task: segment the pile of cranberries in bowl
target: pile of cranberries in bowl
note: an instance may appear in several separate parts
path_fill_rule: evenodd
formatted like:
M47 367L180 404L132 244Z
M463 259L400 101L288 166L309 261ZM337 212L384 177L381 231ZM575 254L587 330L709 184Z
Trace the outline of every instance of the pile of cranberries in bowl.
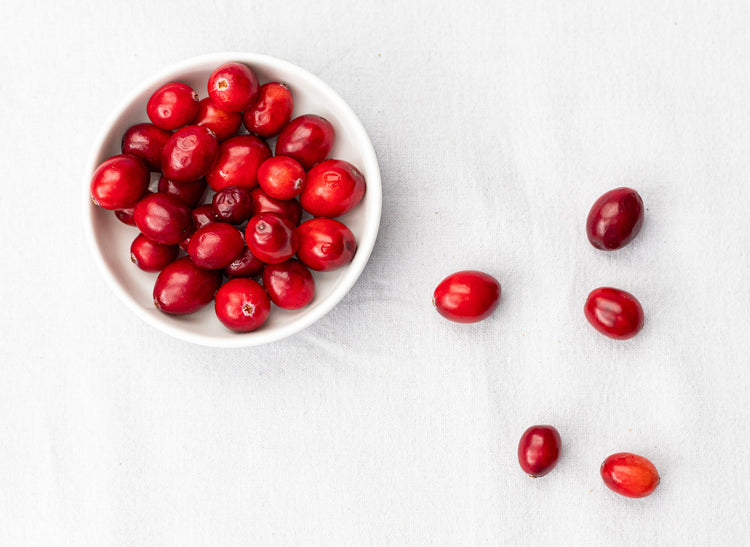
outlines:
M355 209L365 196L366 179L357 167L348 161L329 157L337 135L332 124L320 115L304 114L293 118L294 98L289 88L279 81L261 83L250 65L231 61L215 68L207 81L208 97L200 100L197 91L181 81L168 82L153 92L144 106L148 120L132 125L122 134L121 153L104 160L92 174L89 190L94 204L112 211L119 221L138 228L129 250L134 264L146 272L159 272L154 284L153 302L160 311L174 315L190 314L213 302L216 316L230 331L250 332L264 325L273 305L290 311L306 307L315 297L315 272L330 272L350 264L358 247L355 236L346 224L336 219Z

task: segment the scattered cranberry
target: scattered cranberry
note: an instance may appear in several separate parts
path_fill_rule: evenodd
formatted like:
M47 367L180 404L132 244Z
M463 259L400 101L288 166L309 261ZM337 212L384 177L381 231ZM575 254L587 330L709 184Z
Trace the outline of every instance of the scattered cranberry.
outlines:
M139 230L150 239L156 242L168 245L180 243L187 237L192 228L192 217L190 208L180 199L172 195L160 193L155 193L145 197L136 204L134 211L134 219Z
M207 269L221 269L229 265L242 253L245 243L240 231L232 225L222 222L213 222L199 229L191 235L188 247L188 253L194 264L200 268Z
M596 330L613 339L622 340L632 338L642 329L644 321L644 314L640 303L633 295L625 291L608 287L596 288L589 294L585 304L584 310L587 320Z
M206 192L207 186L205 180L199 179L195 181L182 183L176 183L163 176L159 178L158 187L158 191L162 193L174 195L179 198L191 208L195 207L200 203Z
M131 261L139 268L144 271L151 272L161 271L165 267L176 259L180 248L176 245L166 245L150 240L144 234L139 234L134 240L131 245Z
M220 143L236 134L242 124L242 114L239 112L233 112L219 108L212 102L210 98L205 98L199 102L198 112L192 122L192 125L204 126L212 130Z
M524 472L535 478L548 474L557 464L561 445L561 439L558 432L554 427L547 425L530 426L521 437L518 447L518 461Z
M338 217L348 212L361 201L365 193L366 185L364 177L358 169L348 162L341 160L329 159L313 167L307 174L307 181L300 197L302 208L314 216L321 217Z
M357 244L354 236L349 228L337 220L325 218L314 218L302 223L297 230L299 237L299 247L297 251L297 255L301 262L311 269L318 271L331 271L342 267L351 262L356 251Z
M256 75L250 68L243 64L235 62L230 62L222 65L213 71L208 81L208 94L213 103L219 108L233 112L239 112L245 110L252 105L259 95L259 83Z
M641 456L630 453L616 453L606 458L600 468L600 473L605 485L613 491L623 496L631 498L641 498L650 495L660 483L660 478L656 468L649 460Z
M595 202L590 211L586 223L586 228L588 239L595 248L602 250L615 250L623 247L633 240L639 232L642 226L644 217L644 208L641 196L633 189L622 187L610 191L604 194Z
M206 175L207 182L213 191L218 191L228 186L244 186L250 188L257 186L257 172L260 165L271 156L271 150L265 142L256 136L252 135L238 135L221 143L218 158Z
M254 215L265 213L275 213L290 219L295 225L299 225L302 215L302 209L300 203L296 200L280 200L269 196L260 188L255 188L251 191L251 195L253 202L253 211Z
M310 303L314 297L315 285L312 274L303 264L296 260L291 259L282 263L276 264L268 264L263 271L263 283L273 303L284 309L295 310L303 307Z
M292 158L285 156L275 156L264 161L258 169L258 182L260 186L267 195L274 198L283 200L292 199L302 193L305 183L305 172L301 164Z
M247 278L236 278L228 281L217 292L215 302L215 312L220 321L228 328L237 332L250 332L262 326L269 316L270 310L270 302L268 296L262 286L254 280Z
M153 293L154 303L158 309L166 313L175 314L188 314L196 311L212 301L223 277L220 270L206 270L196 267L189 257L182 257L168 265L162 270L156 280Z
M241 224L253 216L254 212L253 202L251 192L247 187L237 186L226 186L215 194L212 200L212 205L217 216L221 220L233 224Z
M259 275L264 271L265 263L260 260L252 254L249 248L245 247L239 257L234 260L231 264L224 268L224 273L229 277L253 277Z
M278 263L286 261L294 255L298 246L298 236L293 223L285 217L272 213L262 213L251 218L247 225L245 234L248 248L260 260L267 263Z
M452 321L462 323L472 323L480 321L490 316L498 306L501 293L500 283L494 277L479 271L460 271L447 277L436 287L433 297L433 304L442 316Z
M185 84L178 82L173 82L164 85L154 92L148 101L146 109L148 117L157 127L167 130L173 130L186 125L192 121L198 110L198 94L191 88Z
M244 124L248 131L264 138L268 138L277 135L290 120L294 105L293 98L287 86L281 83L271 82L260 87L258 97L252 107L246 110L243 115Z
M216 136L209 128L195 125L191 125L178 130L170 138L163 149L161 161L162 172L169 179L178 183L195 181L206 175L218 156L219 146Z
M148 168L144 162L134 156L124 154L112 157L104 161L93 173L90 186L90 194L93 202L103 208L111 210L123 209L133 206L144 194L149 186L150 176Z
M304 115L294 119L287 124L278 136L275 151L276 155L282 155L294 158L307 170L325 159L329 153L334 143L335 133L333 126L325 119L319 116L311 115Z
M193 228L190 235L180 243L180 247L187 253L191 235L199 229L208 224L219 221L219 219L214 210L211 204L203 204L193 209L191 215Z
M123 153L133 155L139 158L146 164L150 171L158 172L161 168L161 154L164 147L171 135L171 132L160 128L150 123L141 123L130 127L123 136L121 147Z

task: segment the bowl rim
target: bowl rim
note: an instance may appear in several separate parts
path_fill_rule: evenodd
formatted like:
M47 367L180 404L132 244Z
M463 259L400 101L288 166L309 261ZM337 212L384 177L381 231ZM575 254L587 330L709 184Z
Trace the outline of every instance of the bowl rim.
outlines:
M233 51L226 51L191 57L169 65L136 85L117 105L104 121L91 149L85 167L83 191L84 229L89 248L99 269L110 288L128 308L145 322L163 332L181 340L208 347L238 348L262 345L283 339L308 327L319 320L339 303L354 285L366 266L376 241L382 213L382 185L380 171L374 147L359 117L335 90L318 77L305 69L288 61L264 54ZM109 134L126 109L145 91L165 80L173 78L176 73L192 69L198 65L211 64L219 65L231 61L267 66L294 74L294 78L318 89L332 105L347 126L351 128L357 139L356 147L362 150L364 161L362 167L367 174L367 190L368 210L372 213L366 218L354 258L333 290L322 303L293 321L266 331L261 329L250 333L241 333L224 338L188 332L169 320L171 316L145 313L142 307L120 284L106 262L97 242L94 226L94 216L96 209L90 198L90 183L93 172L97 168Z

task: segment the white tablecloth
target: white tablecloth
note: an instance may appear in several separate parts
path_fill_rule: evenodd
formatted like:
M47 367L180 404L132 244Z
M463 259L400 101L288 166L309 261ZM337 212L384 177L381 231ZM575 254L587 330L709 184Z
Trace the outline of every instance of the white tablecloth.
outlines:
M750 5L746 2L614 1L446 3L183 2L5 2L0 20L0 171L3 175L0 343L0 545L687 545L738 545L748 540L749 369L748 364L750 153ZM152 73L183 58L221 50L255 51L285 58L317 74L349 101L371 135L382 169L384 206L380 235L370 262L350 294L317 324L282 342L247 350L213 350L167 338L131 314L104 283L84 242L80 206L85 159L104 119L127 92ZM468 267L488 271L503 283L502 305L488 321L468 326L448 323L431 308L431 291L446 274ZM637 188L646 203L646 223L635 242L617 253L599 253L588 244L583 227L588 208L601 193L622 184ZM616 343L594 332L581 309L589 290L607 284L635 293L646 311L646 327L634 340ZM652 459L663 479L655 494L641 501L619 498L599 478L599 462L617 451L632 451ZM553 423L564 439L558 468L541 480L526 478L516 462L516 444L526 426Z

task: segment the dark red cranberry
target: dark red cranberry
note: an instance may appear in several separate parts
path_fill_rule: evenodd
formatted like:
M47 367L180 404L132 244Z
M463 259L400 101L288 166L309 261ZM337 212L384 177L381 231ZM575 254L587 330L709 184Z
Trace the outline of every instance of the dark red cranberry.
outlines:
M590 324L599 332L613 339L622 340L632 338L642 329L644 322L644 314L640 303L632 294L619 289L608 287L596 288L588 295L584 309L585 315Z
M165 267L176 259L180 248L176 245L166 245L150 240L144 234L139 234L134 240L131 245L131 261L143 271L152 272L160 271Z
M214 133L206 127L191 125L178 130L170 138L163 149L161 161L162 172L169 179L178 183L194 181L204 177L218 157L219 149L219 144Z
M186 256L178 259L165 267L158 276L155 284L153 293L154 303L158 309L166 313L175 314L188 314L196 311L211 302L222 281L221 270L204 270L194 265L190 258Z
M229 265L241 254L245 244L241 233L235 226L222 222L213 222L199 229L191 235L188 249L188 253L196 266L206 269L220 269Z
M133 215L134 207L130 207L132 208L120 209L114 211L116 218L126 225L135 226L135 221Z
M217 192L213 197L212 204L218 218L223 221L233 224L241 224L253 216L253 201L251 195L251 190L246 187L238 186L228 186Z
M222 286L216 294L215 307L215 312L219 320L228 328L237 332L248 332L258 329L267 319L270 312L270 302L268 296L262 286L254 280L247 278L236 278L230 280Z
M264 138L268 138L277 135L290 120L294 105L291 93L286 85L276 82L270 82L260 87L258 98L252 106L244 112L243 117L244 124L248 131Z
M296 199L286 200L280 200L269 196L260 188L255 188L251 191L251 195L253 202L253 215L264 213L276 213L289 219L297 226L302 218L302 209L300 204Z
M122 140L121 147L123 153L133 155L144 161L150 171L158 172L161 168L161 154L164 147L171 135L171 132L160 128L150 123L141 123L130 127L125 133Z
M316 165L308 172L305 187L300 196L300 202L303 209L314 216L331 217L338 217L348 212L361 201L365 193L366 187L365 178L357 168L350 163L342 160L330 159Z
M219 108L233 112L240 112L250 107L258 97L259 89L259 83L256 75L250 68L243 64L235 62L230 62L222 65L213 71L208 80L208 94L214 104Z
M265 265L266 264L252 254L249 248L245 247L238 258L237 258L223 270L228 277L252 277L262 274Z
M307 170L325 159L329 153L334 143L335 133L333 126L325 119L319 116L311 115L304 115L294 119L287 124L278 136L274 154L288 156L294 158Z
M244 186L250 188L257 186L257 172L260 165L271 156L271 150L263 140L253 135L238 135L221 143L218 158L206 175L206 179L212 190L217 191L228 186Z
M193 222L193 228L191 232L191 235L204 226L219 220L211 204L203 204L193 209L191 214ZM190 235L180 243L180 247L187 253L190 240Z
M90 194L93 202L103 208L111 210L124 209L131 207L142 197L148 188L150 181L149 169L143 161L134 156L124 154L112 157L104 161L93 173L90 185Z
M201 201L205 194L207 189L207 185L204 179L200 179L195 181L183 183L176 183L163 176L159 178L158 187L158 191L162 193L173 195L179 198L191 208L196 207Z
M591 244L596 248L602 250L615 250L623 247L633 240L639 232L642 226L644 217L644 208L641 196L633 189L622 187L610 191L599 197L592 207L587 218L586 225L587 236Z
M167 130L173 130L188 124L194 119L198 109L198 94L191 88L185 84L178 82L172 82L161 87L149 98L146 109L148 117L157 127Z
M294 258L279 264L268 264L263 271L263 283L273 303L282 308L292 310L302 308L311 302L314 296L315 286L312 273L301 263Z
M518 444L518 461L524 472L535 478L548 474L556 465L559 457L561 442L560 435L554 427L547 425L530 426L523 434Z
M298 244L298 240L294 224L288 218L271 213L262 213L251 218L247 225L245 234L248 247L253 254L262 261L268 263L278 263L286 261L295 254Z
M501 286L495 278L481 271L467 270L454 273L445 278L436 288L433 295L433 303L440 315L452 321L460 323L472 323L480 321L490 316L498 306L501 293Z
M302 223L297 229L299 240L299 245L296 256L309 268L318 271L331 271L343 267L351 261L356 251L357 246L355 238L351 231L342 223L336 220L327 218L314 218Z
M199 107L196 116L192 122L192 125L206 126L214 132L219 142L221 142L235 135L242 124L242 114L239 112L232 112L219 108L212 102L210 98L205 98L199 102Z
M140 200L134 208L134 219L139 230L151 240L168 245L180 243L188 236L192 229L192 216L190 208L180 199L172 195L160 193L154 193Z
M261 188L265 191L267 195L274 198L283 200L292 199L302 193L305 183L306 174L301 164L292 158L285 156L276 156L268 159L262 163L258 170L258 181Z

